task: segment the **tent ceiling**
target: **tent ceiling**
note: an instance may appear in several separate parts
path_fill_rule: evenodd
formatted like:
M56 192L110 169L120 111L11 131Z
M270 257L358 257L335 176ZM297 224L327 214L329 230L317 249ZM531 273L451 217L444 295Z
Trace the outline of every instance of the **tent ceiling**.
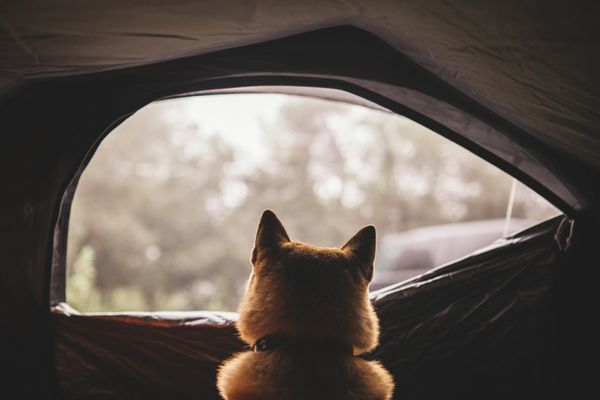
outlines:
M423 67L431 71L470 97L537 138L600 172L600 26L596 23L600 13L599 2L535 1L474 2L470 1L384 1L368 0L287 2L260 0L227 2L219 1L145 1L125 2L113 0L66 1L44 1L23 0L3 3L0 7L0 99L6 99L30 83L51 78L158 62L266 40L334 25L349 24L371 31Z

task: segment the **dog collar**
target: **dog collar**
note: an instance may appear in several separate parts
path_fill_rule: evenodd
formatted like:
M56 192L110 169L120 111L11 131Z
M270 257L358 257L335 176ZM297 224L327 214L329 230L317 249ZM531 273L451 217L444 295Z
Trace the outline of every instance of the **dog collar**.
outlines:
M345 353L349 355L353 355L353 348L351 344L333 340L305 338L270 334L258 339L251 347L251 350L255 352L267 352L281 347L307 350L311 349L321 352L336 352Z
M265 352L273 349L277 347L277 340L272 336L268 335L264 337L257 340L252 346L252 351L257 352Z

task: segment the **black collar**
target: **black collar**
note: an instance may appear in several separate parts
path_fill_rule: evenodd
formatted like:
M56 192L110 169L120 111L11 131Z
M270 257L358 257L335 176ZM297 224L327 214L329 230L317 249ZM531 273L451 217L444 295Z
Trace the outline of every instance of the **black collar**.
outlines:
M258 339L251 347L251 350L255 352L265 352L280 348L289 348L299 350L314 350L319 352L336 353L344 353L348 355L353 355L353 348L350 344L339 341L328 339L323 339L307 338L275 334L270 334Z

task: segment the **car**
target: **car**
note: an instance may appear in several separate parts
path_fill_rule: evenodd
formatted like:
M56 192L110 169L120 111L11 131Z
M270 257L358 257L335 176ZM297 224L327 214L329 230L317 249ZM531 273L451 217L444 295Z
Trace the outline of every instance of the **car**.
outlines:
M487 219L465 222L453 223L429 226L392 234L386 235L380 240L374 277L370 287L372 291L403 281L424 273L433 268L458 259L472 252L489 245L508 234L516 232L534 224L535 221L527 219L511 219L507 228L505 219Z

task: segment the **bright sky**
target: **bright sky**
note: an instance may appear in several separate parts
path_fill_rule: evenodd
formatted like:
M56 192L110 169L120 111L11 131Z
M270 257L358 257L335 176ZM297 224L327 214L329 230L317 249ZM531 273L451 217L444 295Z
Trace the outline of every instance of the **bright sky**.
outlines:
M252 94L244 95L212 95L173 99L156 103L157 106L166 107L168 119L170 123L183 125L196 124L203 135L207 134L212 135L219 134L223 140L233 145L248 158L261 158L264 154L264 146L261 141L262 132L260 121L270 122L275 119L280 106L287 101L285 96L274 94L256 95Z
M286 103L299 99L300 97L281 94L250 94L229 94L200 96L166 100L153 103L143 109L143 112L152 112L160 110L170 124L183 127L196 124L201 135L196 142L186 138L186 150L192 153L201 152L206 135L219 135L222 140L233 145L238 153L238 158L247 162L259 163L263 161L268 153L268 145L265 141L265 134L263 125L274 126L273 122L277 119L280 107ZM366 134L356 122L366 114L376 112L357 105L346 103L342 114L337 118L332 118L327 122L333 125L336 132L344 132L350 146L361 146L361 141L370 140L370 135ZM395 115L393 118L402 118Z

